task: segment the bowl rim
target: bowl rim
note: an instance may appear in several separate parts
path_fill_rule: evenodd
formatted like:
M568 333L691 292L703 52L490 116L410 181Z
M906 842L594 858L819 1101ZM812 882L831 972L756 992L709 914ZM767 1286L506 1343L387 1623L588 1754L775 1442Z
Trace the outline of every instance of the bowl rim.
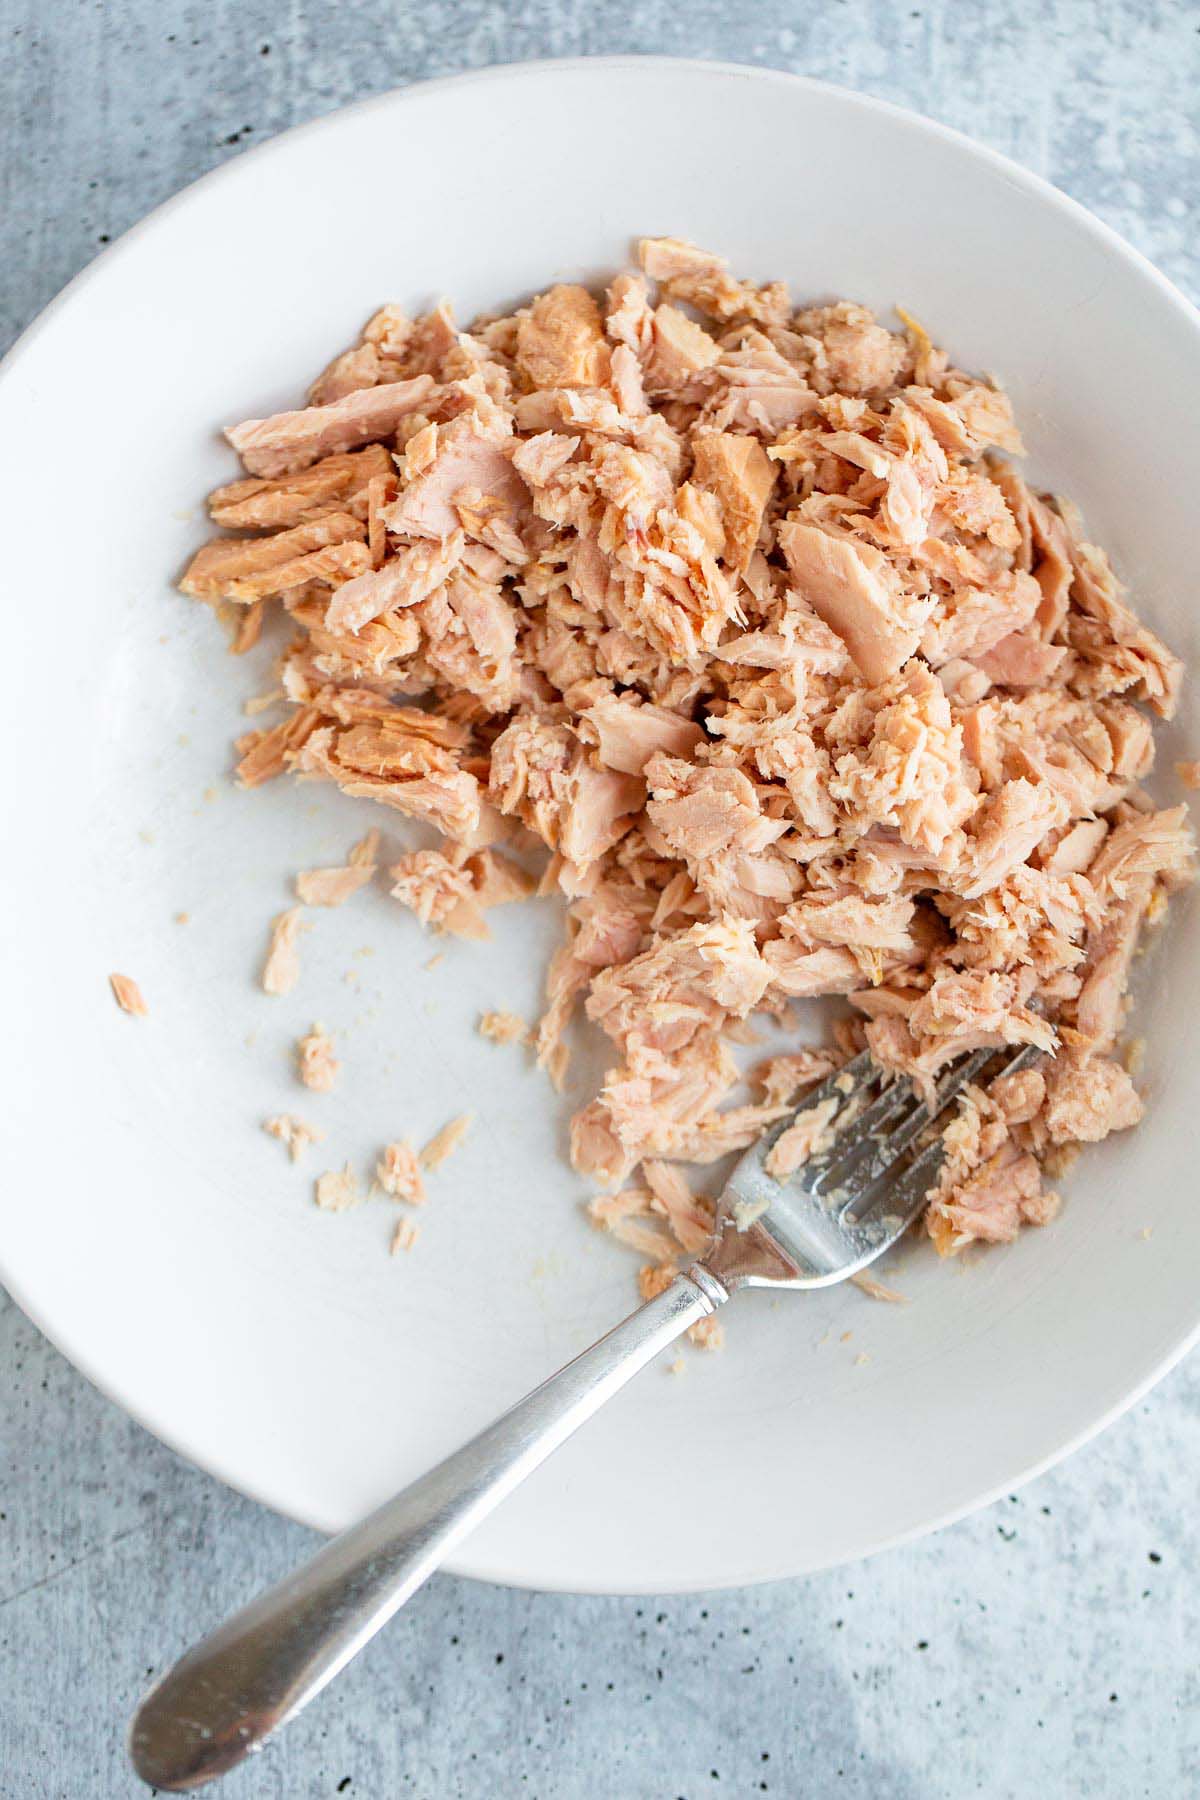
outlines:
M154 225L187 202L200 189L221 184L246 162L283 154L294 139L331 130L348 115L401 106L409 100L480 84L598 72L617 77L657 66L665 71L725 77L830 97L852 110L888 119L972 159L1051 206L1136 271L1200 334L1200 309L1150 259L1112 227L1048 179L960 131L911 108L836 83L766 66L700 57L623 53L592 56L525 59L419 80L353 101L286 128L219 164L161 201L83 266L24 327L0 360L0 408L6 379L59 312L115 259L125 256ZM1200 1308L1195 1322L1123 1396L1049 1453L987 1491L916 1526L878 1536L855 1561L914 1542L991 1505L1057 1465L1100 1434L1147 1395L1200 1341ZM219 1459L196 1462L181 1431L133 1406L93 1365L89 1353L58 1320L51 1327L35 1298L25 1294L20 1277L8 1269L0 1241L0 1281L25 1316L96 1389L166 1447L234 1491L311 1528L315 1522L221 1465ZM703 1581L672 1579L669 1587L628 1581L619 1588L584 1580L524 1579L474 1562L468 1548L442 1565L449 1574L530 1591L639 1596L663 1592L697 1594L796 1578L788 1569ZM804 1565L804 1575L847 1564L833 1557Z

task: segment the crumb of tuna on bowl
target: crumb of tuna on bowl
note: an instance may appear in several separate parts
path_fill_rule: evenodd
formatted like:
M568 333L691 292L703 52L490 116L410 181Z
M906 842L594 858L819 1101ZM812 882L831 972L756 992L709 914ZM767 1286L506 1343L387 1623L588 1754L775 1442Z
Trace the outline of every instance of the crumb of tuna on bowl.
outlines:
M136 1017L148 1017L149 1009L138 984L133 978L117 973L113 973L108 976L111 991L118 1006L123 1012Z
M376 1182L383 1192L393 1198L415 1204L424 1204L426 1199L421 1163L411 1143L405 1138L386 1145L376 1168Z
M274 1115L263 1122L264 1131L282 1143L287 1150L292 1161L298 1161L310 1145L321 1141L325 1135L321 1130L308 1124L293 1114Z
M417 1158L419 1168L424 1171L432 1171L440 1167L459 1147L467 1135L470 1128L472 1116L468 1114L461 1114L452 1119L437 1132L421 1149Z
M240 738L239 779L250 787L287 773L325 779L437 830L444 845L404 854L390 869L394 894L432 930L484 938L487 910L536 886L509 853L541 852L540 890L564 896L567 937L550 958L537 1060L562 1085L568 1024L578 1009L613 1045L610 1071L571 1125L575 1168L615 1192L593 1204L593 1220L650 1258L642 1290L691 1247L706 1215L676 1165L709 1163L749 1143L857 1047L924 1086L964 1050L1031 1043L1048 1053L1036 1068L966 1093L946 1134L948 1159L925 1225L939 1252L1008 1240L1058 1207L1042 1176L1064 1168L1069 1148L1136 1125L1144 1106L1120 1057L1130 970L1143 933L1192 874L1194 849L1185 806L1158 808L1148 794L1156 720L1174 712L1183 666L1138 616L1071 504L1025 482L1019 425L998 386L957 368L913 319L894 332L854 302L796 306L784 286L738 280L719 257L676 239L656 239L599 296L570 283L461 328L445 304L415 321L387 305L317 379L306 407L229 428L247 474L209 497L221 536L197 553L181 585L207 604L279 609L293 628L278 668L286 715ZM760 1010L779 1017L819 996L840 996L846 1010L829 1049L770 1059L748 1104L729 1104L741 1076L730 1049ZM262 985L285 994L298 975L298 908L278 919ZM299 878L301 899L336 905L370 876L364 858ZM809 1152L822 1121L804 1117L780 1145L781 1168ZM345 1176L325 1175L324 1206L352 1204Z
M299 1040L296 1047L297 1071L299 1079L304 1086L315 1092L330 1092L335 1085L341 1064L334 1052L334 1040L324 1026L318 1023L312 1027L311 1031Z

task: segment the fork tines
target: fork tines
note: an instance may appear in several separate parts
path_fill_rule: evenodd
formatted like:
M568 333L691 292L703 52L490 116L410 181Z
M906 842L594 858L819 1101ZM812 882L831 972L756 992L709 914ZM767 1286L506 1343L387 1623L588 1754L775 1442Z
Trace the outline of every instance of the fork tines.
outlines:
M953 1101L969 1084L1028 1067L1043 1053L1028 1044L1010 1052L991 1046L958 1058L936 1082L932 1095L922 1096L912 1079L885 1071L865 1051L808 1097L802 1112L833 1096L843 1101L829 1127L833 1139L796 1171L795 1181L845 1223L857 1223L883 1198L898 1217L911 1210L936 1178L945 1150L940 1132L930 1132Z

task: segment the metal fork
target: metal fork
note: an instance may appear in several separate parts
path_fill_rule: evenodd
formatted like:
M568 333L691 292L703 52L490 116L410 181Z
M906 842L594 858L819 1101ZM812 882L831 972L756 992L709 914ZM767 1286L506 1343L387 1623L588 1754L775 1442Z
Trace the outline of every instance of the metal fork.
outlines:
M474 1527L606 1401L688 1327L708 1316L743 1287L820 1288L857 1274L889 1249L920 1214L946 1155L936 1124L962 1089L981 1078L998 1053L990 1048L957 1060L924 1099L907 1078L889 1077L864 1052L806 1097L802 1107L745 1151L720 1198L712 1241L687 1271L490 1426L363 1521L334 1538L293 1574L262 1594L182 1657L140 1704L130 1734L130 1756L141 1779L168 1792L196 1789L234 1767L312 1699L380 1629ZM817 1152L782 1183L763 1166L775 1142L798 1117L825 1102L834 1103ZM1027 1047L999 1062L996 1074L1027 1066L1040 1053Z

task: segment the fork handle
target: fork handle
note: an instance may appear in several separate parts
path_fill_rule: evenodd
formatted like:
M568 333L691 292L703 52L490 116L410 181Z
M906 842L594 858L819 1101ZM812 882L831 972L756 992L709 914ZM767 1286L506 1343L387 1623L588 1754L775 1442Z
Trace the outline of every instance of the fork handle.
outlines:
M633 1313L491 1425L362 1521L328 1542L305 1565L266 1591L184 1655L143 1700L132 1723L129 1748L135 1769L144 1781L171 1792L199 1788L237 1765L320 1691L380 1629L469 1533L610 1397L690 1325L710 1314L730 1296L726 1287L698 1265Z

